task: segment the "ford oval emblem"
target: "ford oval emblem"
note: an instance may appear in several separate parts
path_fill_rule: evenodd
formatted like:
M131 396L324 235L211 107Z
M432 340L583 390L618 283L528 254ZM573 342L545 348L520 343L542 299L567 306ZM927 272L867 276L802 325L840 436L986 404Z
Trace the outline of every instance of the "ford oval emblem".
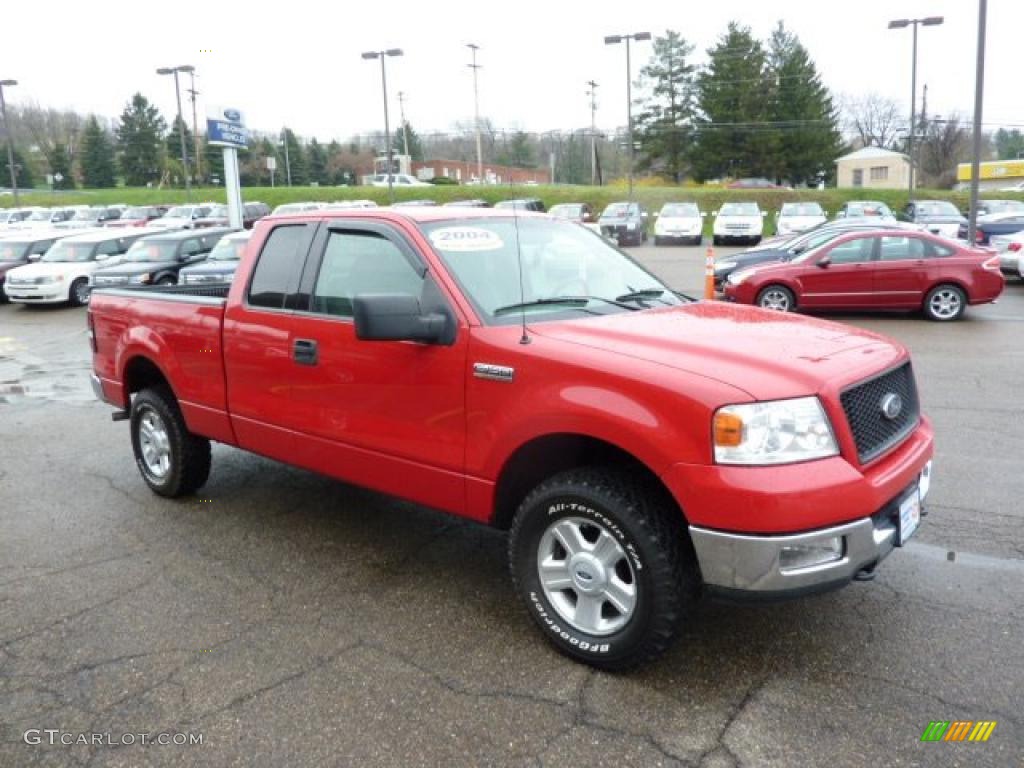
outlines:
M223 113L225 118L233 122L239 122L241 119L241 115L240 111L233 109L225 109Z
M903 401L900 395L890 392L883 396L880 402L880 408L883 416L888 420L893 421L899 417L903 409Z

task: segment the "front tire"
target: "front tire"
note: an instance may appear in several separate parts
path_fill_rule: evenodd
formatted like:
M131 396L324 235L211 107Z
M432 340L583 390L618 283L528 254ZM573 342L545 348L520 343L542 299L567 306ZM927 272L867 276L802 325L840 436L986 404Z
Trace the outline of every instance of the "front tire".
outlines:
M662 491L645 478L610 468L587 468L565 471L545 481L527 496L516 514L509 540L510 569L517 592L544 635L565 655L602 669L621 670L652 660L673 644L681 621L697 597L700 583L692 547L686 535L681 514Z
M944 284L935 287L928 293L923 305L925 316L932 321L943 322L955 321L962 317L966 308L967 298L963 290L956 285Z
M794 295L792 291L785 287L780 285L769 285L758 294L756 301L757 306L766 309L783 312L790 312L794 311L796 307L796 303Z
M132 401L130 424L132 446L138 468L145 482L154 493L172 499L195 492L207 482L211 464L210 440L189 432L176 400L166 386L143 389Z
M74 307L78 307L88 304L90 297L90 291L87 278L79 278L74 280L69 288L69 304Z

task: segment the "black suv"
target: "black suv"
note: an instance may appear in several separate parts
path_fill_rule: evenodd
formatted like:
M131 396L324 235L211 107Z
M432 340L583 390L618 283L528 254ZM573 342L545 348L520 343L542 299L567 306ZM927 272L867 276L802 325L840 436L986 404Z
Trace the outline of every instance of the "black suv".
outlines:
M608 205L601 214L598 223L602 235L608 238L613 239L621 246L632 244L639 245L646 241L647 237L646 227L648 214L640 204L635 202L616 202Z
M92 285L97 288L129 284L157 285L171 285L177 283L180 270L205 259L211 250L222 237L235 230L227 228L209 228L200 231L186 230L150 235L136 241L117 265L97 270L92 277Z

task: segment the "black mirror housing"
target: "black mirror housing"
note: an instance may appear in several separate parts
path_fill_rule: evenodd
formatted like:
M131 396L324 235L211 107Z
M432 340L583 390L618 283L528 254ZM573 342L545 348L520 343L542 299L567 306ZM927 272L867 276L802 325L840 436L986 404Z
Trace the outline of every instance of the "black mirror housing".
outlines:
M450 345L454 342L455 330L453 318L444 311L423 312L418 296L406 294L363 294L353 297L353 313L356 337L361 340L374 341L415 341L428 344Z
M826 255L819 259L816 265L820 268L826 268L830 266L832 262L830 256Z

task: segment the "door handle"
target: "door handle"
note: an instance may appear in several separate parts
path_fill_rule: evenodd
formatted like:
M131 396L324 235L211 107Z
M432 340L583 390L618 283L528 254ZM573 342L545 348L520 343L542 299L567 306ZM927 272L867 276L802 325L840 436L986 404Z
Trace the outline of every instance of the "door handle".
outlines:
M293 343L292 354L294 361L299 364L306 365L316 365L318 362L318 345L315 340L301 339L296 339Z

